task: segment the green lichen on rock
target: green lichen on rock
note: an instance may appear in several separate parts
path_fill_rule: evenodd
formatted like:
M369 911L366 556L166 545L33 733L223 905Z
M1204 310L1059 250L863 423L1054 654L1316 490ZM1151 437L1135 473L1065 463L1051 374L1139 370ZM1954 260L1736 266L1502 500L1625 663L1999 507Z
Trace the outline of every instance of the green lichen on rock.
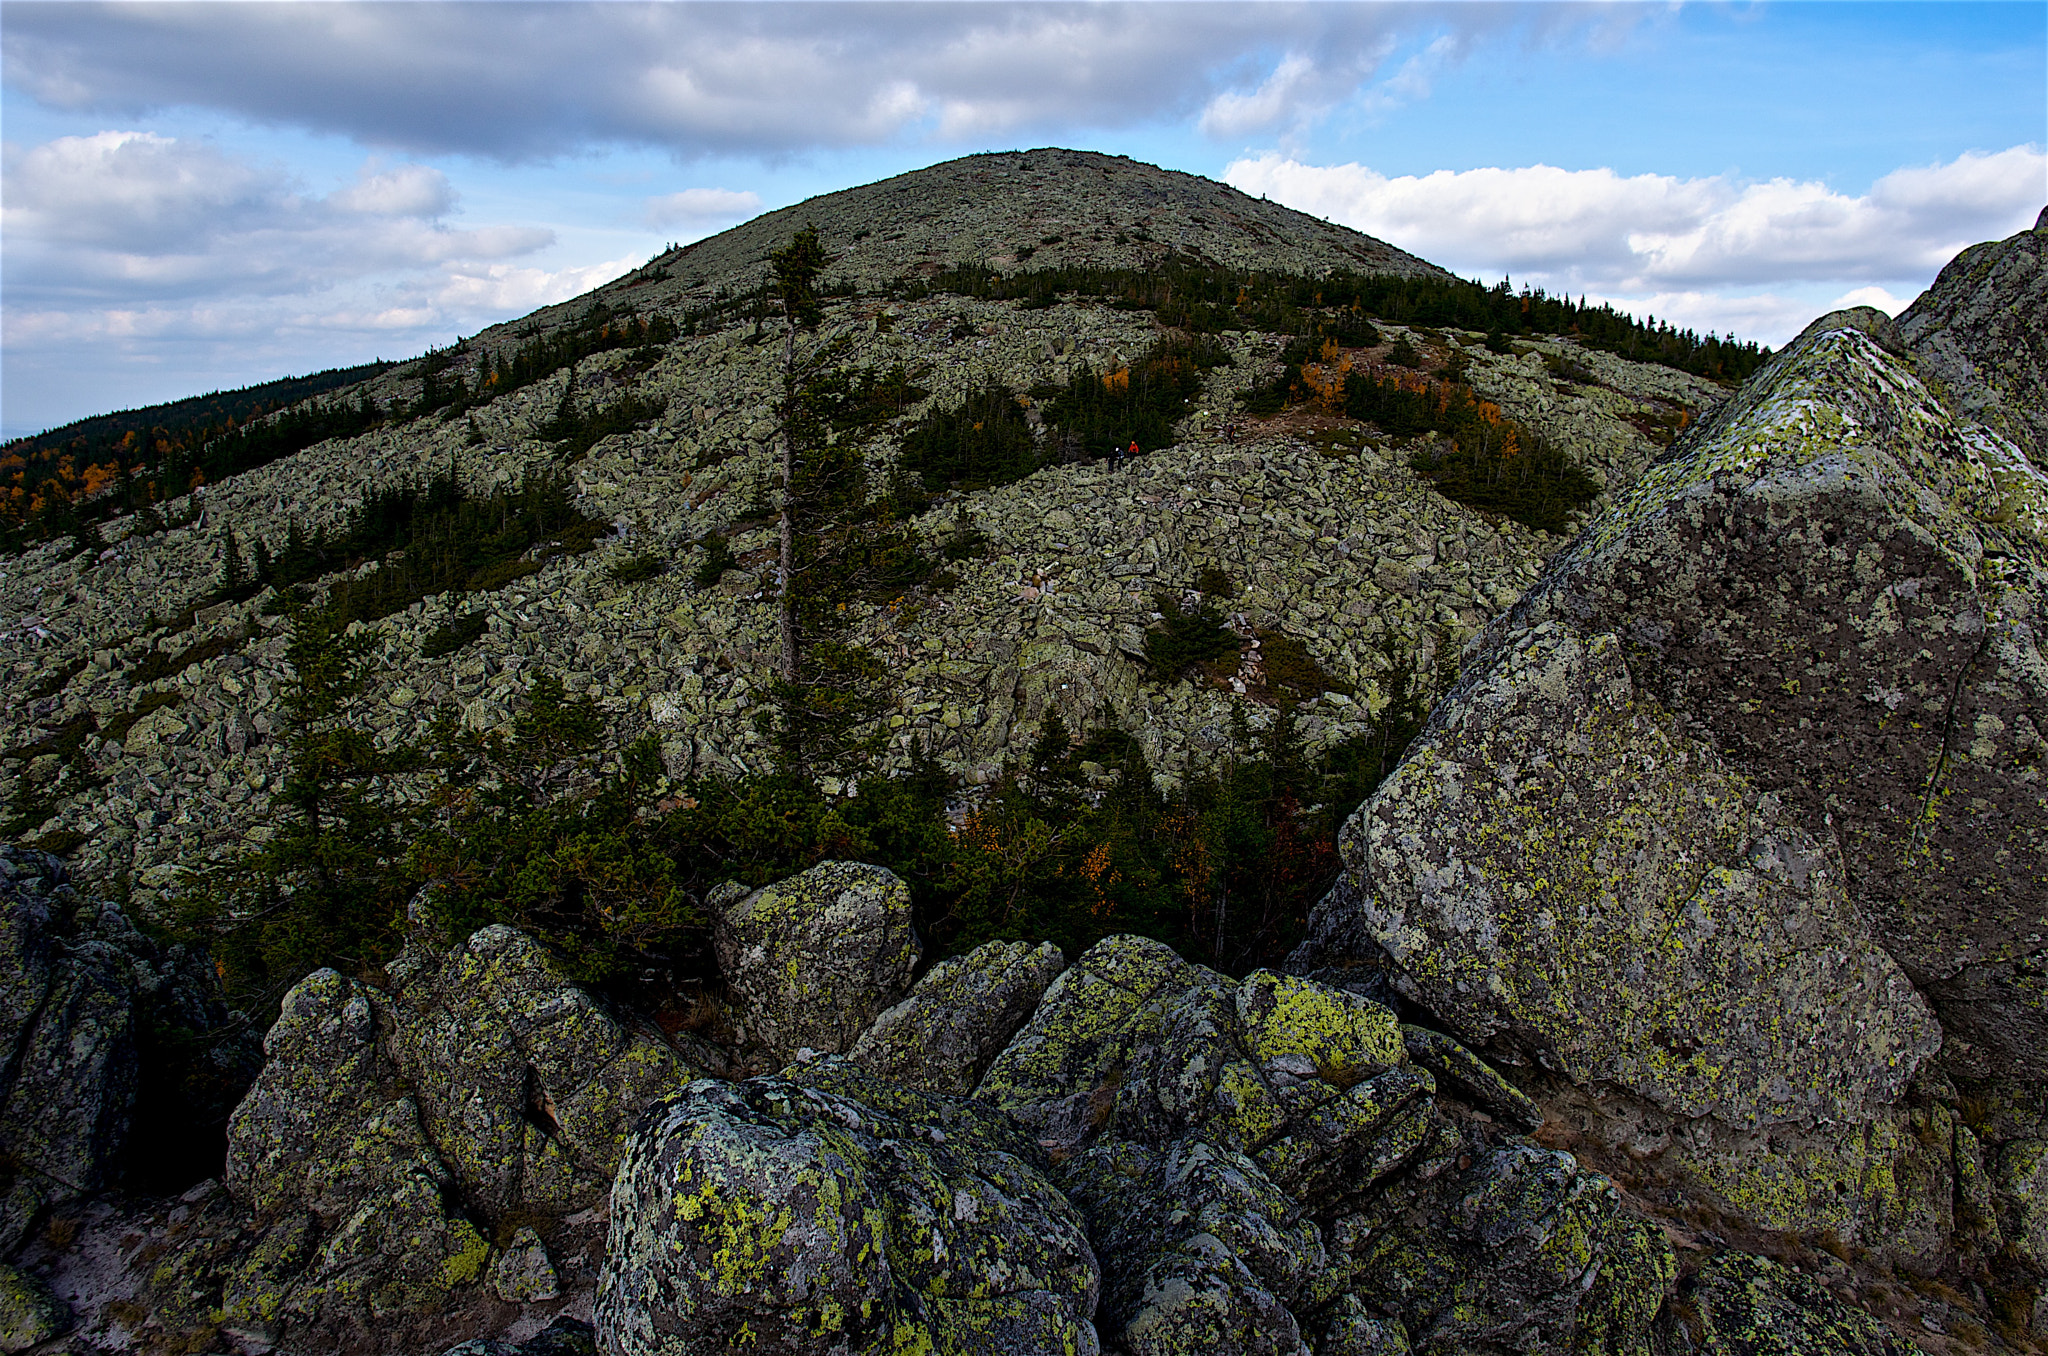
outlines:
M1287 1190L1309 1197L1324 1188L1358 1191L1404 1163L1425 1138L1435 1084L1428 1072L1409 1063L1398 1022L1389 1010L1368 998L1301 978L1259 970L1239 982L1182 960L1158 942L1116 935L1092 947L1049 989L1035 1016L991 1067L976 1095L1010 1113L1046 1142L1074 1149L1107 1139L1158 1147L1192 1135L1227 1151L1245 1153Z
M1537 1130L1544 1122L1544 1112L1536 1102L1463 1045L1446 1034L1404 1022L1401 1028L1402 1040L1411 1059L1435 1075L1441 1087L1446 1087L1492 1114L1525 1131Z
M2030 230L1965 249L1943 268L1934 283L1897 320L1898 337L1914 353L1920 372L1931 381L1938 381L1951 402L1969 417L1987 425L2026 450L2036 466L2048 469L2048 404L2041 395L2048 387L2048 368L2039 339L2040 316L2048 312L2048 212Z
M854 1045L848 1056L857 1064L882 1077L928 1091L953 1095L971 1094L994 1059L1034 1011L1045 990L1066 967L1057 945L994 941L933 966L902 1001L882 1012Z
M785 1062L805 1048L821 1054L847 1052L881 1012L904 996L921 955L908 887L889 870L854 862L823 862L794 877L749 893L717 910L713 938L720 966L746 1038Z
M1656 1321L1679 1275L1675 1252L1659 1227L1635 1219L1617 1218L1610 1229L1606 1256L1577 1310L1571 1349L1575 1356L1656 1356Z
M1133 1356L1307 1356L1295 1310L1318 1300L1327 1261L1315 1223L1300 1217L1297 1203L1244 1155L1193 1139L1182 1139L1155 1150L1128 1143L1098 1144L1064 1167L1060 1179L1085 1216L1105 1277L1098 1327L1107 1349Z
M488 927L446 952L415 942L390 967L387 993L327 971L316 972L288 993L265 1044L268 1061L230 1124L227 1185L259 1217L260 1243L222 1279L224 1321L263 1339L441 1311L494 1276L497 1293L530 1301L554 1286L545 1251L528 1221L552 1228L605 1200L633 1115L689 1078L681 1053L657 1038L629 1028L584 990L533 939L506 927ZM495 1254L488 1235L508 1216L526 1224L505 1254Z
M391 1047L398 1072L416 1091L431 1138L468 1198L495 1212L520 1208L570 1214L602 1200L620 1158L630 1115L693 1076L675 1048L630 1028L569 979L563 967L533 939L509 927L493 924L444 954L409 948L391 967Z
M998 1115L964 1101L927 1097L840 1066L805 1075L828 1087L782 1077L731 1084L699 1081L653 1107L637 1128L613 1190L610 1235L597 1303L599 1323L614 1356L672 1356L756 1344L761 1350L863 1353L1092 1352L1099 1274L1080 1217L1040 1170L1037 1149ZM856 1089L915 1117L903 1120L845 1094Z
M1725 1252L1709 1260L1681 1289L1686 1303L1679 1319L1698 1356L1915 1356L1914 1347L1895 1336L1870 1315L1843 1304L1818 1283L1767 1258Z
M1475 1155L1468 1171L1443 1170L1405 1180L1361 1208L1334 1217L1327 1232L1333 1285L1355 1295L1377 1313L1398 1319L1418 1352L1450 1353L1478 1349L1569 1351L1582 1297L1618 1248L1620 1266L1629 1266L1635 1244L1630 1221L1618 1215L1619 1195L1611 1180L1579 1168L1569 1154L1511 1141L1489 1149L1466 1148Z
M1382 790L1343 830L1345 858L1365 883L1361 919L1399 967L1408 990L1454 1029L1478 1041L1499 1037L1536 1048L1579 1082L1615 1082L1681 1115L1713 1115L1733 1125L1864 1117L1889 1102L1940 1040L1934 1019L1900 968L1868 937L1830 854L1780 808L1635 688L1617 636L1581 637L1553 622L1528 631L1460 691Z
M26 1351L53 1339L65 1330L70 1316L63 1304L38 1277L11 1266L0 1265L0 1352L12 1353Z
M1997 1195L2003 1207L2007 1236L2020 1256L2039 1271L2048 1274L2048 1140L2027 1139L2014 1141L2002 1146L1995 1157L1993 1169Z

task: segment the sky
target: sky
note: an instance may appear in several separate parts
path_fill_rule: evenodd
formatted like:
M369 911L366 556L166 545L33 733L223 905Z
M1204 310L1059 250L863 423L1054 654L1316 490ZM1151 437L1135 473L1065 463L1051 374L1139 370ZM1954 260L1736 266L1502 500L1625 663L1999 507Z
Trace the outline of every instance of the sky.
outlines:
M380 358L402 358L584 291L661 252L787 203L980 151L1055 145L1103 151L1211 177L1378 236L1468 277L1580 294L1688 326L1778 344L1838 304L1904 308L1960 247L2026 229L2048 201L2048 4L2000 3L1239 3L638 3L634 0L103 4L0 0L0 436L18 437L93 414Z

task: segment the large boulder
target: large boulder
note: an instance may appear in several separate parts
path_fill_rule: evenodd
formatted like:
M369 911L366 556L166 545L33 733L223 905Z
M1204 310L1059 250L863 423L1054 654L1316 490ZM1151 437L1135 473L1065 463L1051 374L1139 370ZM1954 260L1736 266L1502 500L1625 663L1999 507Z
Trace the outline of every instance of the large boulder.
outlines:
M503 1303L551 1305L591 1292L604 1203L634 1114L692 1077L688 1056L655 1033L628 1027L583 989L535 941L513 929L493 925L444 951L415 944L390 966L386 991L323 969L290 991L265 1042L266 1064L231 1122L226 1185L254 1215L255 1243L223 1282L223 1309L230 1328L256 1341L371 1342L410 1316L451 1316ZM584 1259L565 1275L549 1257Z
M875 1079L837 1060L782 1076L732 1084L701 1080L650 1108L638 1125L612 1191L610 1236L596 1310L602 1350L612 1356L682 1356L748 1348L797 1356L916 1351L1092 1354L1099 1273L1080 1217L1044 1174L1039 1149L1002 1117L967 1101L929 1096Z
M2048 594L2048 482L2006 438L1960 417L1917 377L1888 320L1867 310L1825 317L1634 482L1468 650L1461 677L1399 767L1341 834L1348 879L1317 911L1300 965L1327 974L1337 956L1386 963L1398 988L1467 1042L1547 1074L1579 1103L1574 1126L1653 1177L1668 1168L1737 1214L1776 1229L1828 1229L1898 1255L1938 1259L1958 1225L1981 1230L1975 1137L1955 1129L1953 1076L2012 1080L2037 1102L2048 1050L2048 788L2040 773L2048 678L2037 635Z
M255 1071L255 1044L235 1034L239 1021L222 1004L203 956L149 939L111 902L86 898L71 885L63 862L42 852L0 844L0 1165L0 1253L11 1252L41 1209L118 1185L150 1190L181 1189L204 1174L227 1110ZM146 1152L127 1153L136 1134L146 1140Z
M921 954L907 885L887 869L854 862L825 862L789 879L746 894L714 900L713 941L744 1038L784 1063L806 1049L819 1054L845 1053L883 1010L898 1001L909 987Z
M956 1095L970 1094L994 1060L1036 1008L1045 991L1066 965L1057 945L992 941L968 954L941 961L921 977L908 996L880 1014L849 1051L852 1061L876 1075L928 1091Z
M1361 915L1395 960L1407 991L1464 1037L1522 1047L1581 1084L1616 1083L1679 1115L1716 1117L1733 1126L1863 1118L1891 1103L1941 1038L1933 1014L1851 904L1834 854L1703 741L1685 736L1670 715L1632 682L1622 639L1540 622L1460 689L1384 790L1343 832L1346 856L1372 885Z
M390 966L393 1056L399 1073L415 1091L432 1138L470 1200L494 1214L517 1208L566 1215L602 1202L623 1151L630 1116L687 1079L685 1060L671 1044L624 1025L586 991L568 981L560 965L532 938L507 926L486 927L443 955L411 949Z
M1087 1217L1105 1278L1098 1324L1106 1349L1127 1356L1255 1356L1308 1356L1295 1309L1313 1302L1327 1264L1320 1231L1250 1158L1197 1140L1183 1138L1156 1150L1125 1142L1098 1143L1063 1170L1062 1183Z
M2042 317L2048 314L2048 207L2029 231L1966 249L1945 266L1931 287L1897 318L1897 335L1916 358L1921 376L1939 384L1960 412L2006 436L2027 452L2035 466L2048 470L2048 342L2044 342Z
M310 975L288 994L265 1041L266 1065L231 1123L226 1182L238 1200L255 1211L262 1240L224 1284L224 1311L231 1329L259 1342L277 1342L291 1326L354 1322L368 1328L402 1313L450 1304L450 1293L481 1280L491 1249L485 1236L454 1200L454 1179L428 1141L415 1100L401 1094L395 1067L379 1037L390 1013L382 994L329 969Z

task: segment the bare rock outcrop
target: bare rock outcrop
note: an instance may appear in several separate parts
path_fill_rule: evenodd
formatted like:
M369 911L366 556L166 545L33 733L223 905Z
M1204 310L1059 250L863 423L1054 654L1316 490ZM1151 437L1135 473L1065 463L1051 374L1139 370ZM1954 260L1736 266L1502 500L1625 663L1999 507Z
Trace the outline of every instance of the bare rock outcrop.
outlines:
M231 1123L226 1181L250 1216L251 1241L221 1284L225 1323L250 1341L345 1344L414 1322L492 1311L493 1302L548 1312L589 1297L595 1278L602 1213L633 1115L693 1076L684 1054L657 1035L627 1026L575 984L536 942L513 929L491 925L445 951L411 946L390 966L388 991L325 970L314 973L288 994L265 1044L267 1063Z
M1995 1248L1985 1210L1950 1204L1981 1176L1979 1139L1955 1117L1949 1074L2037 1086L2048 1069L2048 1007L2037 979L2048 959L2048 793L2040 771L2048 682L2038 634L2048 601L2048 482L2007 438L1960 416L1917 377L1888 319L1867 310L1823 318L1624 493L1468 651L1461 679L1397 771L1343 831L1347 881L1319 910L1299 963L1325 974L1345 954L1384 959L1398 988L1466 1039L1589 1095L1573 1103L1589 1132L1773 1229L1828 1228L1925 1264L1971 1230Z
M1921 377L1939 385L1965 416L1990 427L2023 448L2037 468L2048 468L2048 331L2040 319L2048 310L2048 207L2031 228L2006 239L1970 246L1944 267L1932 286L1898 317L1897 334L1916 359Z

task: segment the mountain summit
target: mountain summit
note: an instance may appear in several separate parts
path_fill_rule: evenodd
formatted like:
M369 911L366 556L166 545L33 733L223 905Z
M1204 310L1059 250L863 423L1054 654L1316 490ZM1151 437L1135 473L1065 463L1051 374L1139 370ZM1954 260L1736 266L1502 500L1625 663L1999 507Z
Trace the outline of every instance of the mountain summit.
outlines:
M758 284L770 253L805 225L815 225L834 262L828 275L870 287L960 264L981 264L1001 270L1074 267L1145 268L1173 258L1232 269L1260 269L1312 276L1337 269L1444 280L1452 276L1433 264L1371 237L1201 177L1100 153L1049 149L967 156L868 185L814 197L656 258L641 273L595 291L602 300L654 270L671 273L679 287L649 291L650 297L702 299L718 289Z

